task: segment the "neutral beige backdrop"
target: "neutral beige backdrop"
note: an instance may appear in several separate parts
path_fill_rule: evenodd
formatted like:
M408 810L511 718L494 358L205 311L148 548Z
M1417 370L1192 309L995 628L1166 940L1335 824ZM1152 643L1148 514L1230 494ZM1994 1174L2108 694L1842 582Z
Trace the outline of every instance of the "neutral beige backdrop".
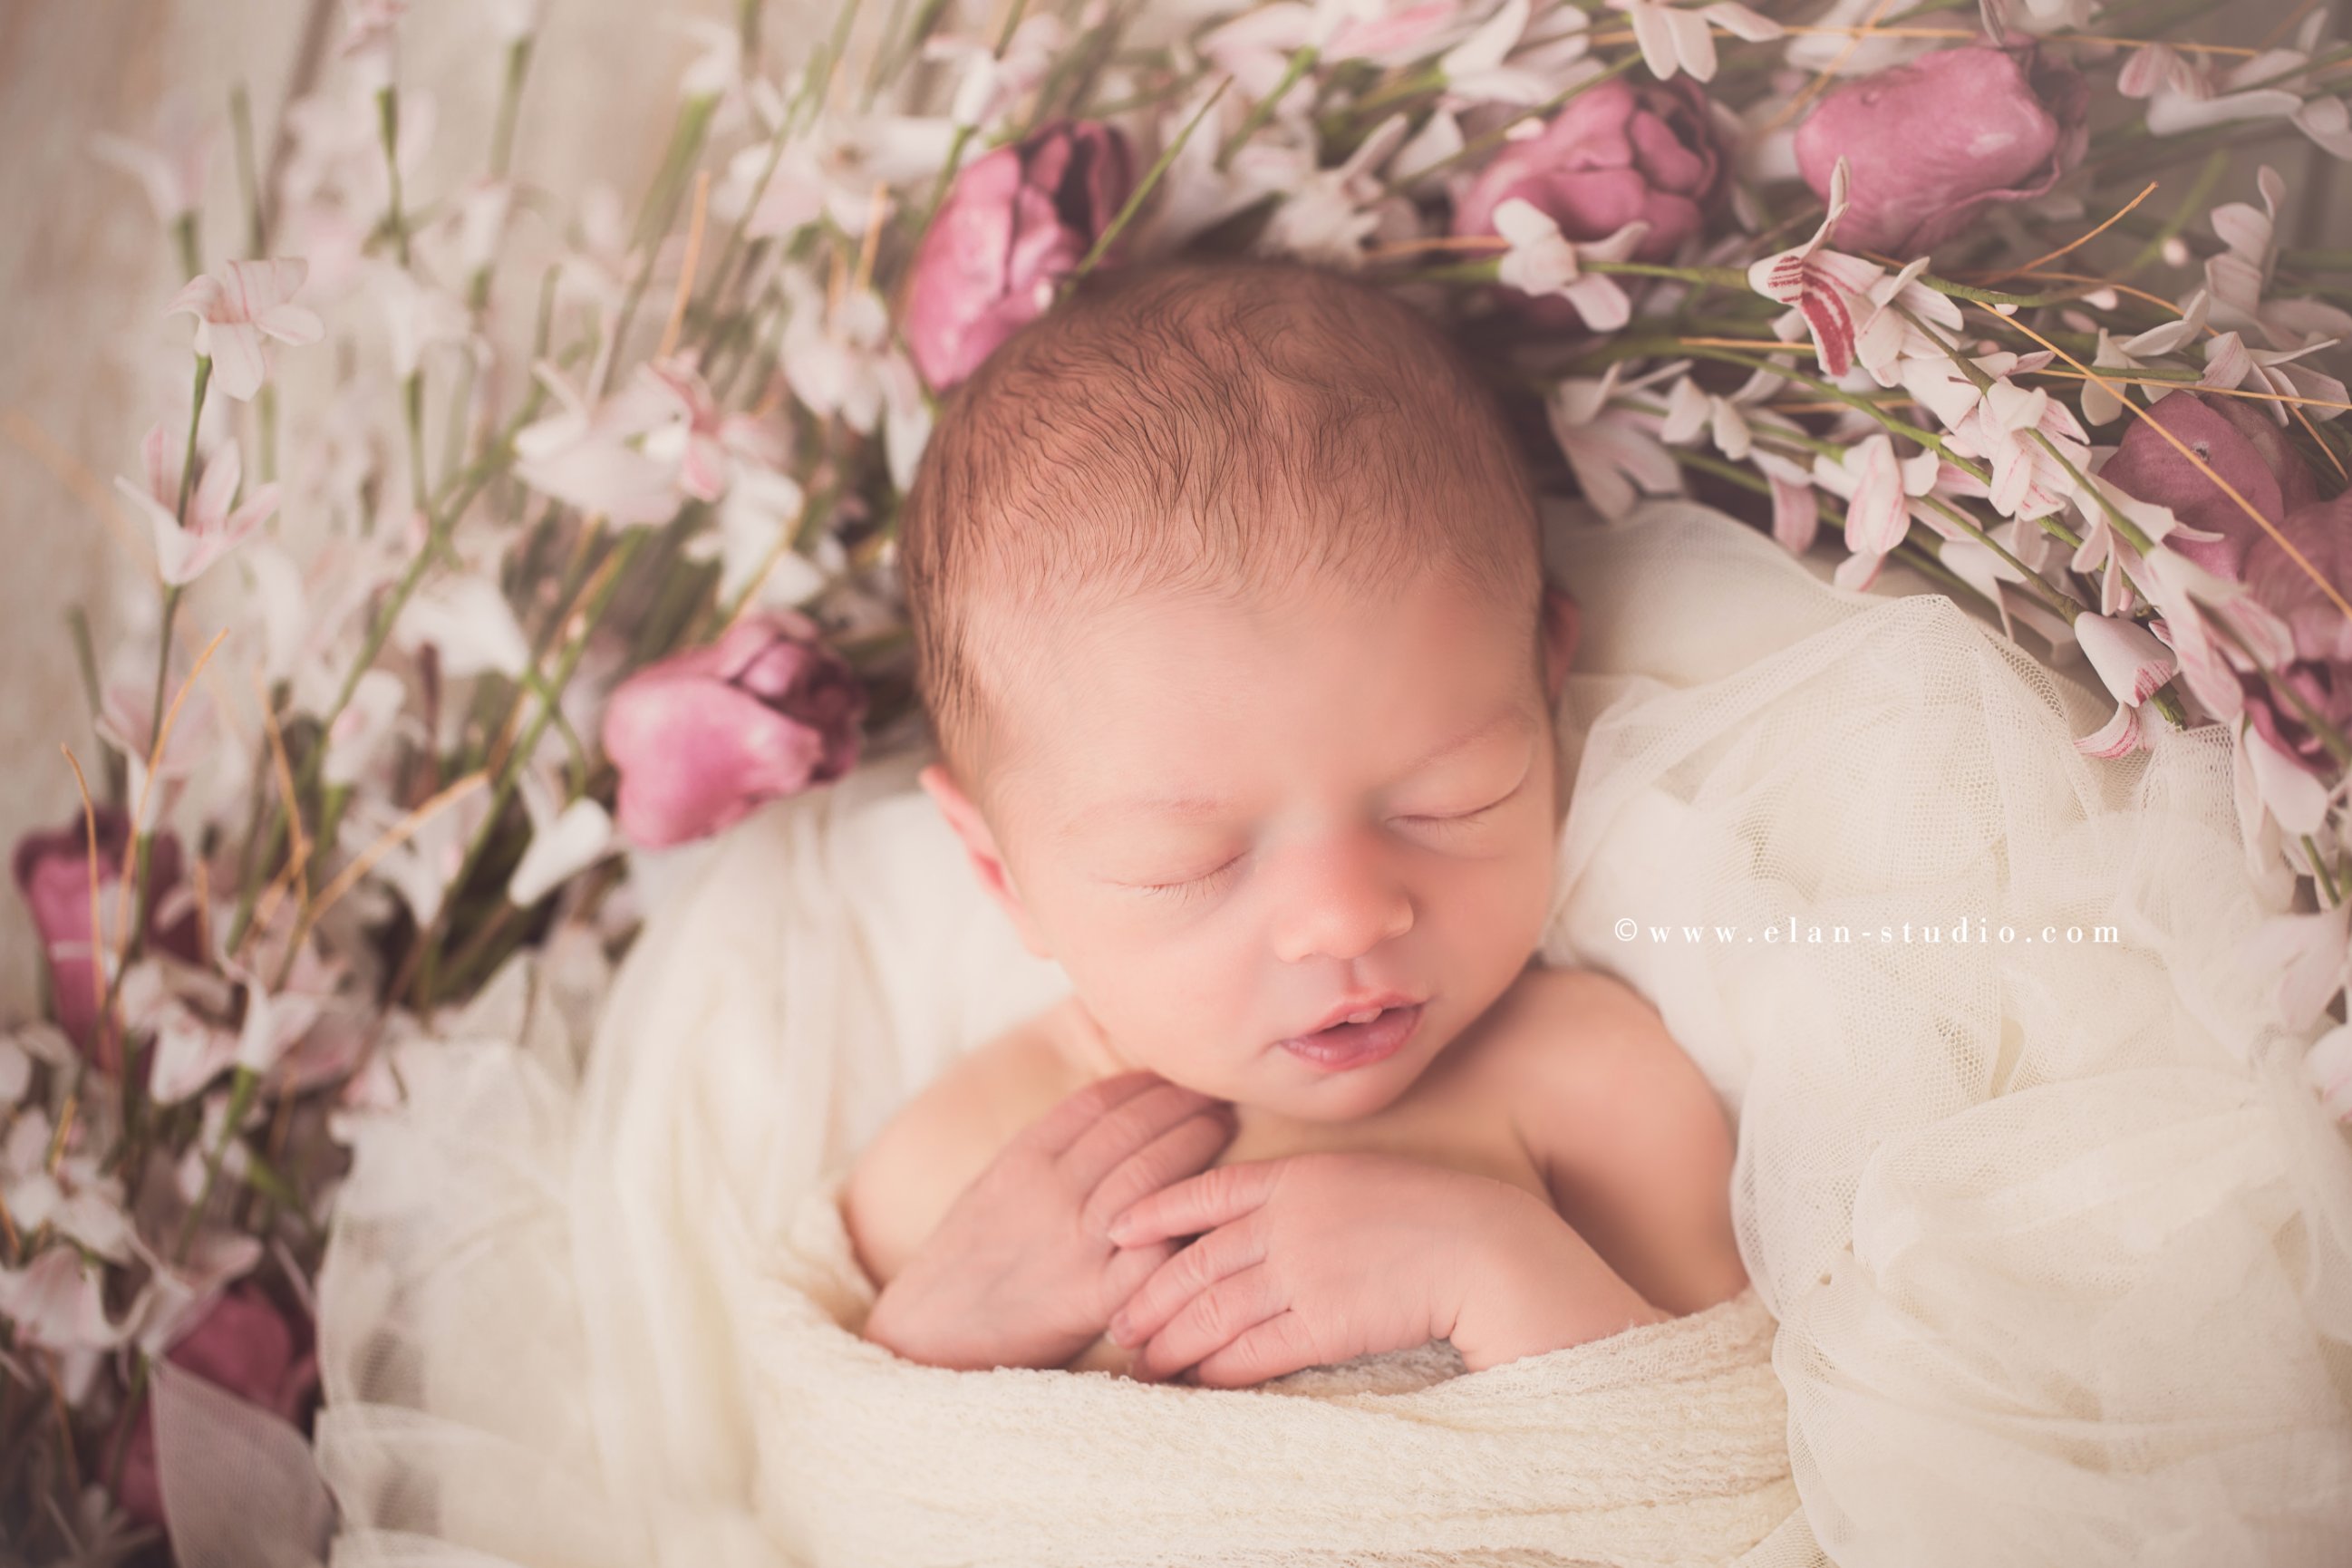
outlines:
M138 185L88 153L96 131L143 137L158 91L183 83L206 106L225 106L233 82L247 85L265 148L313 8L310 0L0 0L0 851L30 828L64 823L77 808L60 740L89 764L97 756L63 615L70 604L88 606L100 649L153 609L142 556L109 532L112 476L135 471L137 440L173 396L190 327L160 313L182 279ZM732 0L552 0L523 115L517 168L567 200L594 178L611 182L633 203L651 174L692 40L646 22L646 12L730 16ZM437 88L439 129L422 189L441 191L480 166L500 68L475 0L415 0L402 32L403 74ZM14 886L0 894L0 1021L32 1006L37 963ZM220 237L242 224L226 138L215 153L205 230ZM782 47L808 16L832 17L831 0L769 5L768 36ZM2229 10L2254 39L2301 0L2241 0ZM2271 154L2301 186L2307 155L2290 146ZM2352 229L2323 199L2315 208L2331 235ZM341 34L339 4L326 31Z
M232 84L246 83L264 157L312 9L311 0L0 0L0 854L30 828L63 824L79 809L71 775L57 744L70 743L87 768L99 757L64 617L68 605L87 606L100 649L153 616L145 544L127 545L108 519L115 474L136 474L138 440L182 388L190 322L161 312L183 279L173 251L136 182L89 154L89 138L100 131L144 139L158 91L180 83L224 119ZM643 0L552 0L524 104L516 168L567 202L592 179L611 183L632 203L655 171L679 76L697 47L682 31L646 25ZM438 127L421 191L440 192L482 168L502 65L476 0L416 0L401 32L402 74L436 87ZM0 895L0 1021L34 1005L37 959L13 882ZM225 132L215 151L205 232L216 239L243 230L231 143ZM682 0L660 9L681 16L730 16L730 0ZM328 47L341 34L340 0L328 11ZM218 266L225 248L207 239L206 265Z

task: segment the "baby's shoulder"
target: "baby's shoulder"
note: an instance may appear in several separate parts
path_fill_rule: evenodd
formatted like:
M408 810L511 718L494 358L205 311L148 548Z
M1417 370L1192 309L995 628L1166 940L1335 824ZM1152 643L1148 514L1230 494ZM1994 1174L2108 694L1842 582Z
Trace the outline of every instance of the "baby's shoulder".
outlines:
M1482 1048L1498 1079L1507 1083L1533 1076L1549 1078L1600 1070L1621 1053L1639 1054L1674 1046L1654 1006L1630 984L1602 971L1529 965L1494 1007L1483 1028Z
M855 1160L841 1197L844 1224L860 1263L878 1289L897 1274L955 1201L1013 1137L1077 1084L1047 1028L1052 1012L1024 1021L959 1058L897 1112Z
M1656 1008L1630 984L1600 970L1529 967L1502 1001L1486 1045L1486 1093L1507 1098L1533 1154L1551 1153L1564 1139L1589 1139L1593 1119L1622 1119L1636 1098L1654 1108L1661 1094L1670 1102L1714 1110L1712 1090L1669 1032Z

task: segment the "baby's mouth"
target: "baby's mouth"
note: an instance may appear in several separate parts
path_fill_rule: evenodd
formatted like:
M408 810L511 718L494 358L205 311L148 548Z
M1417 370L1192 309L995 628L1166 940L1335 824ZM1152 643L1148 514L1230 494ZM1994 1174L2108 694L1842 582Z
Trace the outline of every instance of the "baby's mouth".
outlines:
M1280 1047L1310 1065L1328 1071L1343 1071L1370 1065L1397 1052L1416 1031L1424 1005L1417 1003L1371 1010L1318 1031L1281 1040Z

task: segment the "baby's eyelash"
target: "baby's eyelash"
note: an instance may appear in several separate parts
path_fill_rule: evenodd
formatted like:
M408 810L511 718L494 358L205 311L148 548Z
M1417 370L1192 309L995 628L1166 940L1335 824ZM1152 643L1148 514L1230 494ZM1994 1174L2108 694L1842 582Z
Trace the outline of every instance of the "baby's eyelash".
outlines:
M1137 884L1137 890L1151 897L1181 901L1203 895L1211 884L1222 879L1239 863L1240 857L1201 877L1183 881L1162 884Z
M1414 823L1450 826L1474 822L1486 817L1497 811L1517 795L1516 789L1512 794L1486 806L1471 812L1444 816L1430 816L1404 818Z

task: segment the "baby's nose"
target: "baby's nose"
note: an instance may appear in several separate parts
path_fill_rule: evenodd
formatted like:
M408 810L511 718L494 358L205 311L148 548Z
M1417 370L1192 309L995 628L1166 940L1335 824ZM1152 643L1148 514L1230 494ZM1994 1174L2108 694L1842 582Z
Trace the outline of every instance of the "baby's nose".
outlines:
M1282 872L1285 882L1274 935L1277 956L1289 963L1317 957L1351 960L1411 930L1414 916L1412 894L1374 833L1367 828L1332 834L1297 849Z

